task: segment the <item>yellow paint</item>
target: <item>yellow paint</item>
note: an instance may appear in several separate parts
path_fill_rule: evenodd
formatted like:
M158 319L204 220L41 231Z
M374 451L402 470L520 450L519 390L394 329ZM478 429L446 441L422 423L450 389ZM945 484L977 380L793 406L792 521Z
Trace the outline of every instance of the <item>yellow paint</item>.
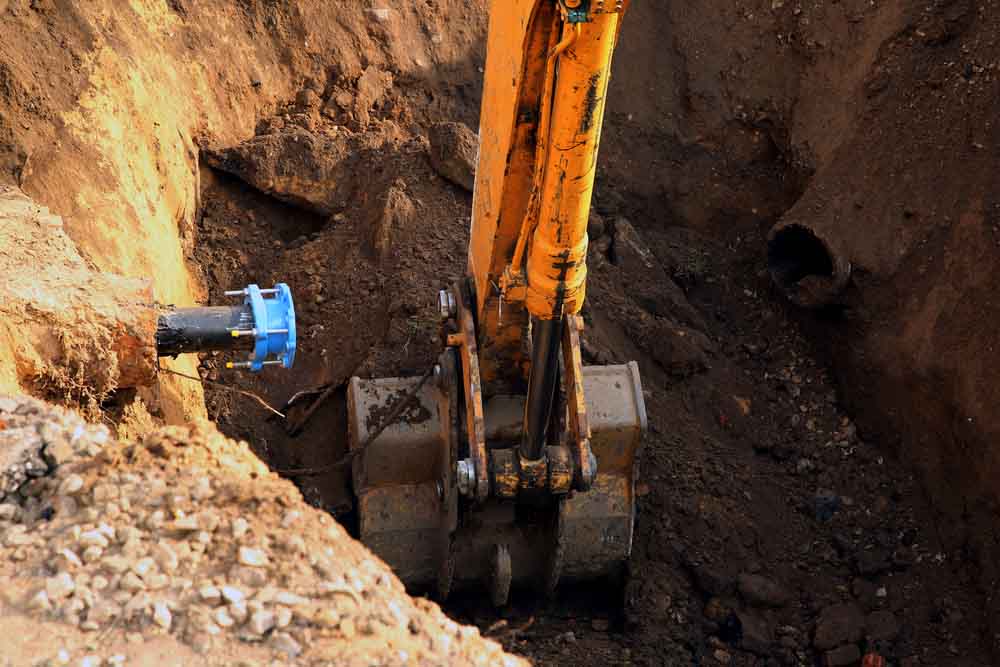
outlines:
M623 15L613 9L594 14L590 23L565 24L555 1L514 0L492 3L480 130L480 144L468 269L474 281L483 379L492 389L505 390L526 376L529 364L522 347L529 314L545 320L580 311L585 297L587 225L612 55Z

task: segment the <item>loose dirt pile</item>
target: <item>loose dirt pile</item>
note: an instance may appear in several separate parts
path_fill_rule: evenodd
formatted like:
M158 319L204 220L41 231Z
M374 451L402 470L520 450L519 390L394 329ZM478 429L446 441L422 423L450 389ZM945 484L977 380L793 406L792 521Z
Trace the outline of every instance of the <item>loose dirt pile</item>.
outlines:
M0 574L5 594L0 629L8 639L23 613L48 624L49 631L65 636L65 645L50 641L45 649L36 644L4 641L4 657L14 664L63 664L70 659L82 665L140 664L150 657L143 643L161 636L184 643L173 662L206 664L263 663L275 656L300 664L521 664L477 632L447 619L433 602L409 599L397 578L355 542L328 515L305 506L294 487L274 475L242 444L223 438L208 424L186 428L172 427L146 435L140 442L114 442L105 427L88 425L74 416L29 400L3 398L0 404L0 436L4 443L31 443L44 464L28 467L29 481L15 489L6 483L0 501ZM85 633L63 632L66 625Z

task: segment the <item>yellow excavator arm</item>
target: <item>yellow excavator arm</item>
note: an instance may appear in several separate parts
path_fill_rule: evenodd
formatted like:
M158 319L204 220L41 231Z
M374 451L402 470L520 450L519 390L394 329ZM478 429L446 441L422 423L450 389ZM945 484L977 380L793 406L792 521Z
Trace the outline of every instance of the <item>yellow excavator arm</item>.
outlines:
M646 419L638 368L634 362L619 366L583 367L580 350L581 312L586 290L587 227L612 57L628 2L624 0L495 0L491 9L467 277L439 295L445 345L432 384L425 378L352 379L348 395L360 537L412 587L435 586L442 597L456 586L489 588L495 604L505 604L513 583L553 590L560 581L618 574L630 555L634 515L635 461ZM416 397L419 418L375 430L378 417Z

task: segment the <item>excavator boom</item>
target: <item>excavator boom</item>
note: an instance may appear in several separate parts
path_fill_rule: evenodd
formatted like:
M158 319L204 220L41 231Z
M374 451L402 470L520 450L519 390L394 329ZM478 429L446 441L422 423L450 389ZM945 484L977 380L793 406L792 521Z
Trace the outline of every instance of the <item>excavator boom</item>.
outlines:
M645 424L645 409L637 365L583 367L580 352L581 313L586 291L587 227L612 56L628 1L620 0L496 0L491 9L467 277L440 294L444 348L431 383L428 378L352 379L348 396L361 538L413 587L436 587L442 597L456 586L486 587L497 605L505 604L512 584L540 585L551 592L561 580L600 577L620 573L631 551L636 456ZM398 423L374 433L375 417L411 400L412 412Z

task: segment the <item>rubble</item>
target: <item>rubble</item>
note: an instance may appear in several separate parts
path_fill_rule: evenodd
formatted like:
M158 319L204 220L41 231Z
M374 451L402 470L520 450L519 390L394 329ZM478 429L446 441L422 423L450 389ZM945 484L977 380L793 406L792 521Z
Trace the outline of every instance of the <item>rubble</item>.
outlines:
M166 634L208 655L225 644L226 636L256 642L286 659L317 658L338 663L404 653L416 663L521 664L495 645L451 621L431 602L410 599L396 577L358 545L328 515L303 505L297 489L269 472L244 444L227 440L206 424L188 428L169 428L147 435L140 443L107 440L97 456L81 455L6 497L19 511L6 513L0 528L0 577L20 571L19 590L12 596L17 609L42 621L69 624L86 633L126 633L146 639ZM49 441L64 437L86 442L88 434L102 432L64 411L46 407L31 399L18 399L0 412L5 425L31 433L43 428ZM290 551L282 531L290 530L305 539L305 549ZM196 501L207 480L216 493L211 509ZM69 494L77 504L59 504ZM294 512L289 529L280 526ZM361 634L364 642L347 641ZM245 578L245 570L260 576Z

